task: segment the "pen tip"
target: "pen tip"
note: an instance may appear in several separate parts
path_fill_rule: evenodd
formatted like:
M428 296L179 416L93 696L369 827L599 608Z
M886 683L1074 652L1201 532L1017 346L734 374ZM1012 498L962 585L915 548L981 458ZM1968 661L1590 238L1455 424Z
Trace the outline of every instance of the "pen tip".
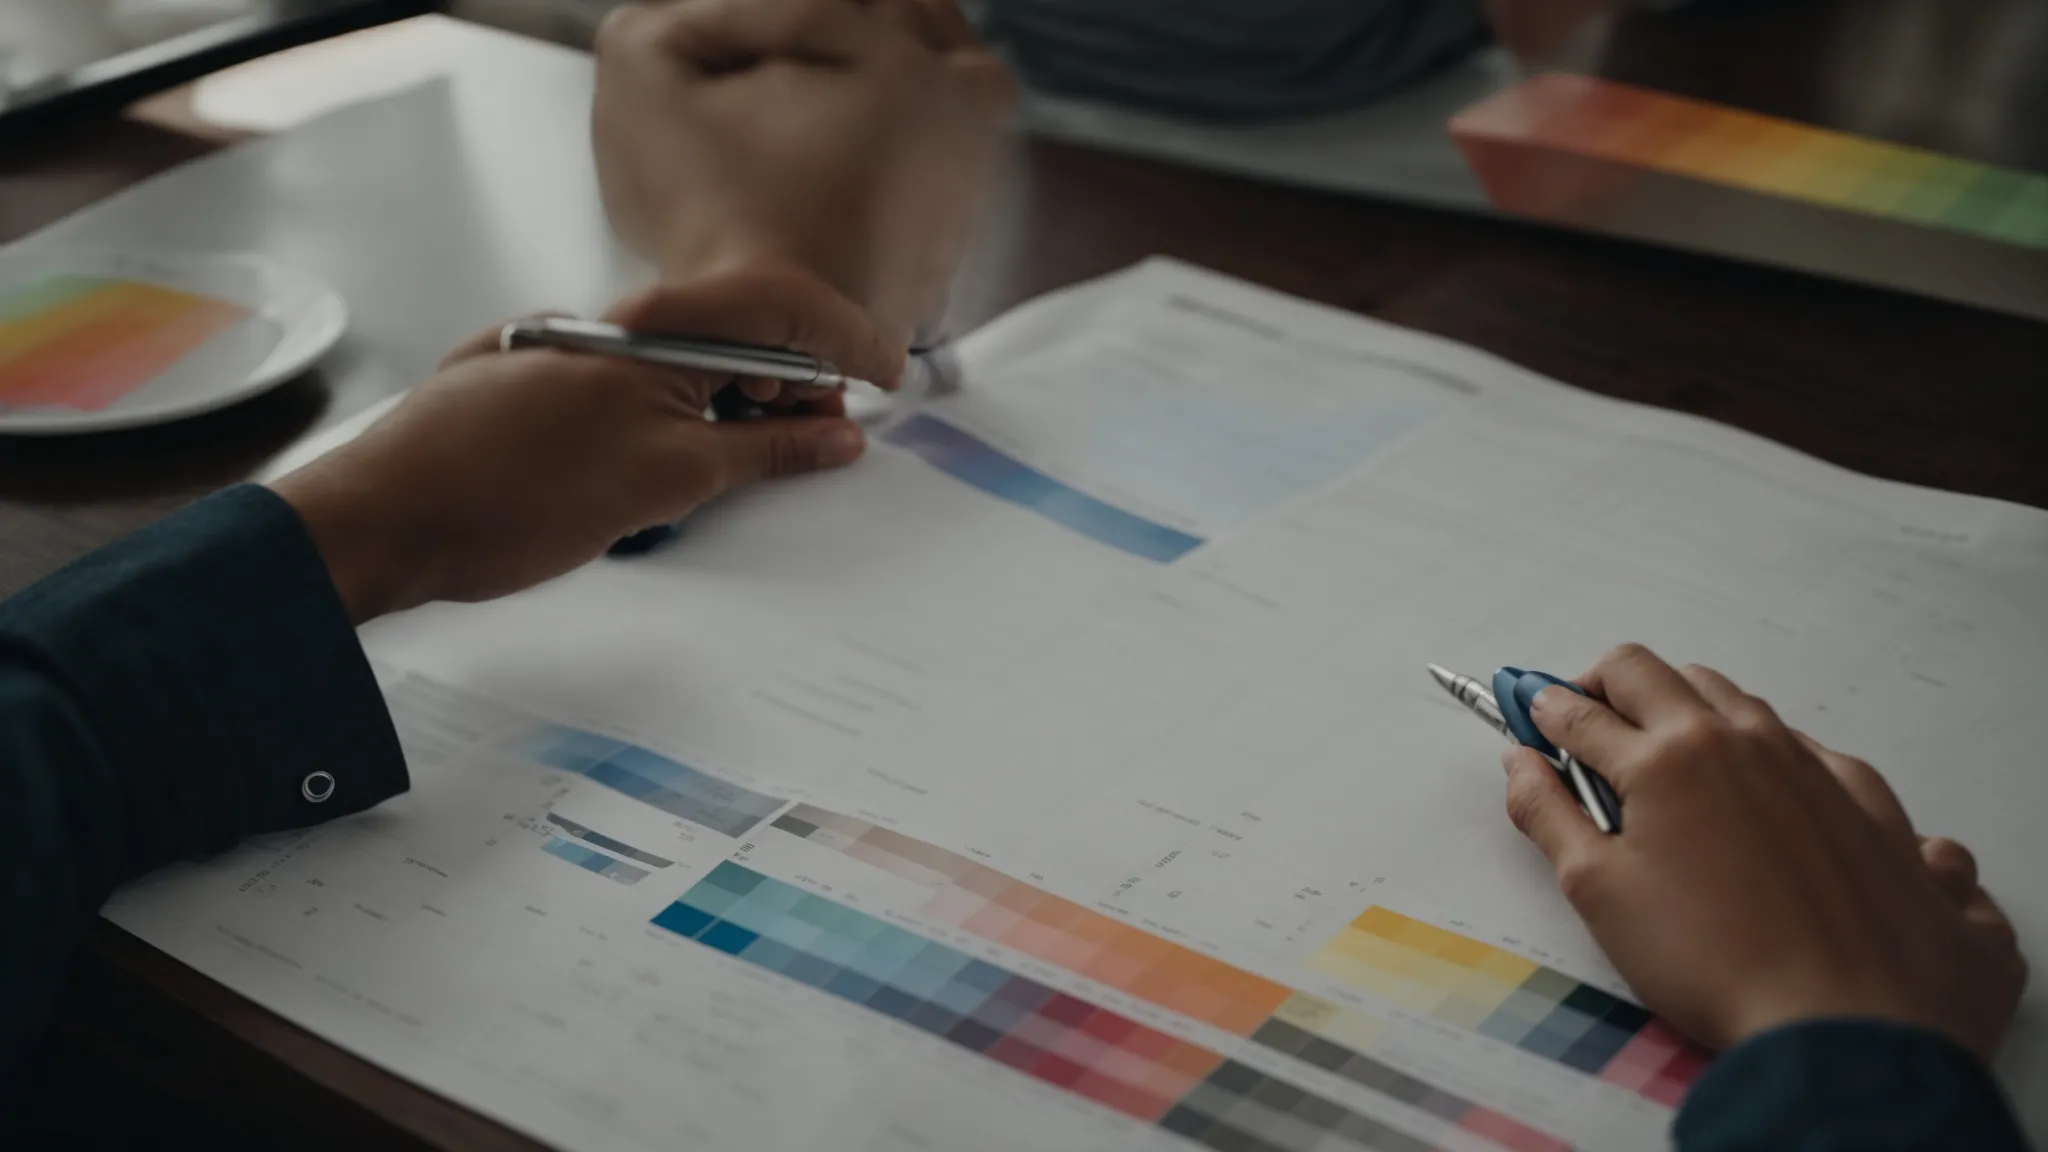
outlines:
M1437 683L1447 691L1455 691L1455 675L1442 667L1432 663L1427 666L1430 673Z

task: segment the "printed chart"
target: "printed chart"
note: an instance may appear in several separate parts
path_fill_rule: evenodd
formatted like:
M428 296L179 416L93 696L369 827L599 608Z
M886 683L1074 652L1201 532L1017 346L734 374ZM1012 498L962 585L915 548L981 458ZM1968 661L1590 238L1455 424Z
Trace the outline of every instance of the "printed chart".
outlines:
M629 886L636 884L650 874L648 870L632 865L568 839L552 836L543 846L543 851L552 856L569 862L589 871Z
M564 816L550 812L545 821L560 834L551 836L542 846L543 852L630 887L650 875L650 869L664 869L672 866L672 860L635 848L621 840L598 832Z
M1148 560L1169 562L1202 545L1203 539L1124 510L1070 486L1011 457L977 437L931 415L919 413L890 427L883 436L884 441L909 451L941 471L988 494L1030 510L1081 535Z
M654 919L655 925L752 964L895 1019L1042 1081L1217 1150L1421 1152L1438 1146L1246 1066L879 919L727 861ZM1505 1143L1508 1148L1549 1149L1563 1146L1549 1142Z
M659 810L734 838L742 836L783 805L783 800L737 786L653 751L618 740L558 724L540 724L510 742L508 751L519 758L582 776Z
M108 407L171 368L179 360L250 315L247 309L231 303L136 281L71 275L54 277L0 295L0 407L51 407L94 412Z
M562 835L576 839L619 856L634 860L658 869L670 867L673 861L652 853L635 848L620 840L599 833L594 830L558 814L550 813L548 820Z
M1168 564L1287 500L1319 490L1413 433L1477 390L1470 382L1419 363L1296 333L1187 297L1120 317L1129 330L1070 352L1028 359L1000 378L978 378L974 387L942 398L884 430L880 439L987 494L1032 512L1086 538L1148 561ZM1327 369L1328 379L1311 381L1300 369L1305 360Z
M1527 959L1384 908L1374 906L1311 956L1310 967L1436 1020L1469 1029L1638 1093L1675 1108L1709 1056L1638 1006Z
M1385 1023L1371 1013L1288 987L1018 880L965 856L852 817L800 803L774 822L774 828L934 890L917 913L993 941L1146 1002L1223 1030L1481 1135L1504 1149L1561 1149L1565 1142L1452 1091L1390 1066L1364 1051L1385 1038ZM1676 1047L1659 1048L1669 1033L1640 1008L1467 938L1430 928L1443 937L1463 943L1459 956L1497 956L1517 963L1523 976L1566 979L1573 1008L1545 1001L1546 1016L1559 1018L1543 1036L1562 1030L1594 996L1603 997L1611 1021L1601 1027L1620 1038L1594 1068L1573 1065L1670 1106L1699 1067L1694 1053L1679 1061ZM1655 1077L1632 1083L1633 1071L1661 1052ZM1511 985L1516 1006L1532 996ZM1518 1036L1524 1041L1539 1030L1525 1027ZM1395 1002L1414 1010L1415 996ZM1504 1028L1482 1034L1502 1039ZM1523 1050L1551 1055L1524 1042Z

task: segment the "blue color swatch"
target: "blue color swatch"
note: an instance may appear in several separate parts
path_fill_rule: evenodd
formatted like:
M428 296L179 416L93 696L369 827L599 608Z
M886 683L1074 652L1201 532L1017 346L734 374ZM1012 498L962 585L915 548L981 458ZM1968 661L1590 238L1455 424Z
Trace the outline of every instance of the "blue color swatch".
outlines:
M555 813L550 813L546 819L563 835L580 840L618 856L661 868L670 867L674 861L644 851Z
M601 735L554 724L542 724L514 742L513 753L533 762L586 777L631 798L701 826L738 839L784 805L780 799L745 789L649 750Z
M1011 457L969 433L922 412L907 418L884 432L884 441L909 451L941 471L988 494L1030 510L1085 537L1150 561L1171 562L1205 543L1200 538L1120 509L1052 478Z
M648 875L648 871L561 837L552 837L542 846L545 852L589 871L629 886L635 884Z

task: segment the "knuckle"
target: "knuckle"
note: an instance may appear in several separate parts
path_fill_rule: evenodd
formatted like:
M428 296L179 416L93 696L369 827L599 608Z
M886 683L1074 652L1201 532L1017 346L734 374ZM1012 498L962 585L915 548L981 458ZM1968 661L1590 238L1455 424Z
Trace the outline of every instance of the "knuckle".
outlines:
M1558 860L1554 866L1560 892L1576 907L1583 906L1593 900L1600 884L1600 870L1594 860L1582 854L1575 854Z
M1975 877L1977 865L1974 855L1967 847L1953 840L1937 837L1928 840L1923 846L1923 855L1930 867L1936 870Z
M791 435L780 434L768 438L765 448L766 456L764 470L767 475L773 477L787 476L810 470L814 467L817 454L815 445L805 439Z
M1599 662L1603 665L1633 666L1656 658L1647 647L1637 642L1624 642L1611 649Z
M1546 717L1558 730L1563 744L1570 746L1585 736L1596 726L1598 714L1595 708L1584 698L1558 690L1552 690L1557 698L1554 703L1546 701Z
M643 40L641 25L648 13L640 4L628 2L609 11L599 24L594 35L593 50L599 59L613 58Z
M681 455L677 467L677 480L687 494L693 498L704 499L723 491L728 485L728 467L722 456L713 451L686 451Z
M1821 758L1821 762L1846 786L1876 796L1881 796L1895 802L1895 795L1882 774L1869 762L1835 753Z
M844 0L786 0L775 8L768 25L772 30L777 43L790 43L831 15Z
M732 469L722 457L706 456L700 458L695 475L695 490L708 496L723 492L733 486Z
M1766 702L1754 697L1745 697L1733 711L1730 721L1735 728L1749 735L1775 735L1784 729L1776 713Z
M1711 757L1725 748L1728 736L1722 725L1712 718L1698 713L1673 722L1661 734L1660 747L1667 755L1658 758L1661 762L1686 761Z
M1992 944L2003 952L2009 953L2023 975L2027 970L2027 962L2023 953L2019 950L2016 929L2009 920L2001 918L1986 925L1986 932Z
M1527 774L1519 774L1510 780L1506 797L1506 812L1512 824L1526 834L1540 820L1544 796Z

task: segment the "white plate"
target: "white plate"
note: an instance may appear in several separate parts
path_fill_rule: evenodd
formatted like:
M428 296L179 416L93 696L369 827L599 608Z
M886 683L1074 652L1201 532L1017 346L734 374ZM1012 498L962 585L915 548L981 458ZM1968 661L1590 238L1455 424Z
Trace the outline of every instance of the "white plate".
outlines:
M70 275L132 280L226 301L247 308L249 315L179 359L175 364L102 409L84 411L52 406L12 407L0 400L0 435L59 435L123 429L171 421L224 407L264 392L304 372L335 345L347 326L347 305L336 291L317 279L289 271L255 254L114 253L82 251L51 258L45 255L0 257L0 298L52 276Z

